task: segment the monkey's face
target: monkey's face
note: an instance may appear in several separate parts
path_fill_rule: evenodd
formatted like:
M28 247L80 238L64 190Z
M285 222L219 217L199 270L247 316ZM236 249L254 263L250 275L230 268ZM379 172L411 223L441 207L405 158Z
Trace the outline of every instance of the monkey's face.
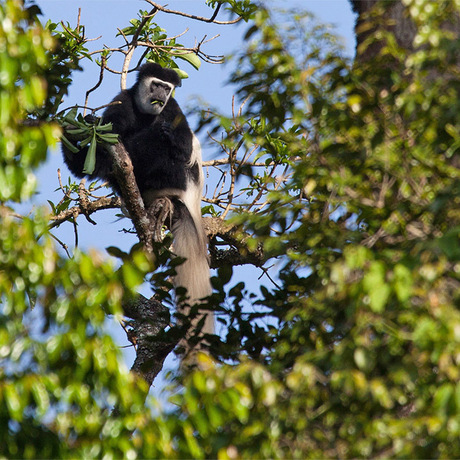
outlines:
M147 77L140 81L136 95L136 102L139 110L147 114L156 115L160 114L163 109L166 105L174 89L174 85L170 83L154 77Z

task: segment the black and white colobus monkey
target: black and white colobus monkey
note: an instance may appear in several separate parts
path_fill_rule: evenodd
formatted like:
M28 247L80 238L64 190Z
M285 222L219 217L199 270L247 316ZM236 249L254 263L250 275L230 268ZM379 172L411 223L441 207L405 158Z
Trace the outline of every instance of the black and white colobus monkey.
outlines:
M158 64L146 63L139 70L137 81L133 87L118 94L112 101L120 103L111 105L104 111L102 119L102 123L112 123L112 131L118 135L131 159L137 184L146 207L157 197L169 197L174 205L172 229L174 240L174 253L187 260L177 268L177 274L174 281L175 286L186 287L190 305L211 293L210 277L205 232L202 223L200 205L204 179L202 169L201 148L198 140L190 129L186 119L177 102L172 96L174 88L181 85L181 79L174 70L163 68ZM112 172L112 156L101 146L97 146L95 170L91 175L83 174L83 170L88 147L82 148L78 153L73 153L62 143L64 159L71 172L78 177L100 178L108 181L117 192L121 191ZM203 332L212 333L214 329L212 315L207 316Z

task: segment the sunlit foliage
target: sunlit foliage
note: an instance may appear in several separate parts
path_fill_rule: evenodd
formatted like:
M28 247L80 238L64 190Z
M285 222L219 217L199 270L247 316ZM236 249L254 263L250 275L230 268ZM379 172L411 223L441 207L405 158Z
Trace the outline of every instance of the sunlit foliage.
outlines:
M231 268L221 269L218 289L228 282L228 297L217 312L228 330L213 349L214 357L201 356L197 371L183 378L168 410L153 411L143 384L128 372L106 328L107 318L119 318L122 300L142 282L151 265L141 255L124 261L127 268L116 272L114 265L99 253L76 253L72 259L62 259L47 231L46 217L40 211L30 218L18 218L8 207L2 206L0 226L0 455L7 457L291 458L422 457L460 457L460 312L460 175L458 165L460 100L457 50L459 40L445 24L460 11L459 2L403 1L419 30L412 55L400 48L385 30L369 37L368 44L383 43L373 61L351 63L343 57L332 35L304 15L288 19L242 2L239 6L253 15L247 26L248 44L231 79L244 105L237 118L218 114L202 123L229 149L256 149L259 160L277 172L268 174L247 167L240 170L248 197L269 181L276 181L257 213L242 206L234 218L269 261L278 263L279 274L275 282L262 282L257 298L252 286L230 284ZM46 147L55 141L55 128L36 114L67 87L48 92L44 74L53 70L54 38L19 1L8 0L0 6L0 57L2 64L0 104L0 201L23 201L33 192L33 170L46 158ZM240 307L250 300L255 308L249 313ZM292 26L282 30L274 18Z

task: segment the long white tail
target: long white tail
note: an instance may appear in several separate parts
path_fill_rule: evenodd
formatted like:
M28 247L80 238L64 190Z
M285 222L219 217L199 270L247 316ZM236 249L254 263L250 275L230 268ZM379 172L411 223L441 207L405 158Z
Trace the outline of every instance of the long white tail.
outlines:
M194 134L192 154L189 164L190 170L195 169L197 177L190 176L184 190L168 189L144 192L143 199L147 206L157 197L170 197L174 207L173 221L171 230L174 238L173 247L174 253L178 256L185 259L185 262L176 267L176 273L174 284L176 288L180 286L186 288L188 299L186 303L176 302L178 311L189 318L190 307L198 303L212 293L207 248L207 239L202 222L201 211L201 200L204 179L202 170L201 149L199 141ZM193 336L197 325L205 314L206 318L200 335L207 333L214 334L214 317L212 312L204 312L192 320L189 337ZM191 351L185 342L184 344L188 355Z
M176 195L185 206L175 206L175 216L172 228L174 239L174 250L177 255L187 260L178 267L175 281L175 285L187 288L189 299L189 305L193 305L203 298L211 294L210 274L207 249L207 238L203 226L201 214L201 198L203 190L204 178L202 167L201 147L198 138L193 134L193 147L189 165L191 169L197 166L198 178L189 178L185 192ZM214 318L212 312L208 312L206 318L202 333L214 333ZM197 317L192 323L192 328L200 321L201 317ZM178 309L187 315L187 311L178 304Z
M172 229L174 240L173 244L176 255L186 260L176 268L176 275L174 282L176 287L184 287L187 289L188 305L192 306L197 303L203 298L211 294L210 273L207 251L206 240L206 236L201 221L201 216L193 215L193 209L191 209L184 203L176 199L173 201L174 205L174 213ZM211 313L208 313L201 333L214 333L214 321ZM178 304L178 308L182 313L187 315L190 307ZM192 328L201 320L202 315L195 318L192 322Z

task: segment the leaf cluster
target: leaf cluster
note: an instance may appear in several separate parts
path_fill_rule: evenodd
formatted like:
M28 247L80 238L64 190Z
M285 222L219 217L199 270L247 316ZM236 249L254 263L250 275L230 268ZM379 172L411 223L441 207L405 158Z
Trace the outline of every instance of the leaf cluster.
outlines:
M408 10L419 29L413 54L405 53L387 31L374 34L366 45L378 44L375 59L350 64L335 53L326 53L321 63L313 58L307 71L298 67L275 26L264 17L251 30L250 54L244 55L233 78L247 100L245 142L264 147L270 163L280 159L288 149L292 174L268 195L267 205L257 212L241 212L235 219L270 258L277 256L279 271L275 288L262 287L259 299L251 298L251 288L241 283L230 292L236 303L230 307L245 319L222 340L252 359L238 366L221 368L208 362L185 382L187 391L178 408L169 414L171 423L179 423L177 451L190 456L230 458L252 456L307 458L330 457L458 457L459 375L458 371L460 278L458 137L454 128L458 123L458 63L452 58L440 63L437 56L450 56L453 36L445 22L460 13L454 3L407 2ZM250 299L251 314L242 309L244 299ZM229 414L226 408L232 398L238 401ZM240 131L245 119L243 109L238 120ZM262 375L255 386L247 383ZM426 24L438 39L432 40ZM284 142L272 142L278 135Z
M118 141L118 135L112 132L112 123L103 124L102 119L90 116L84 117L78 113L78 108L74 106L62 119L61 123L64 130L61 140L72 153L77 153L86 148L88 152L85 159L83 173L90 175L93 173L96 165L96 150L98 144L107 145L115 145Z
M226 1L218 0L206 0L207 5L213 8L219 5L226 5L225 9L230 12L237 15L247 21L252 18L254 14L258 9L258 5L254 1L248 0L230 0Z

